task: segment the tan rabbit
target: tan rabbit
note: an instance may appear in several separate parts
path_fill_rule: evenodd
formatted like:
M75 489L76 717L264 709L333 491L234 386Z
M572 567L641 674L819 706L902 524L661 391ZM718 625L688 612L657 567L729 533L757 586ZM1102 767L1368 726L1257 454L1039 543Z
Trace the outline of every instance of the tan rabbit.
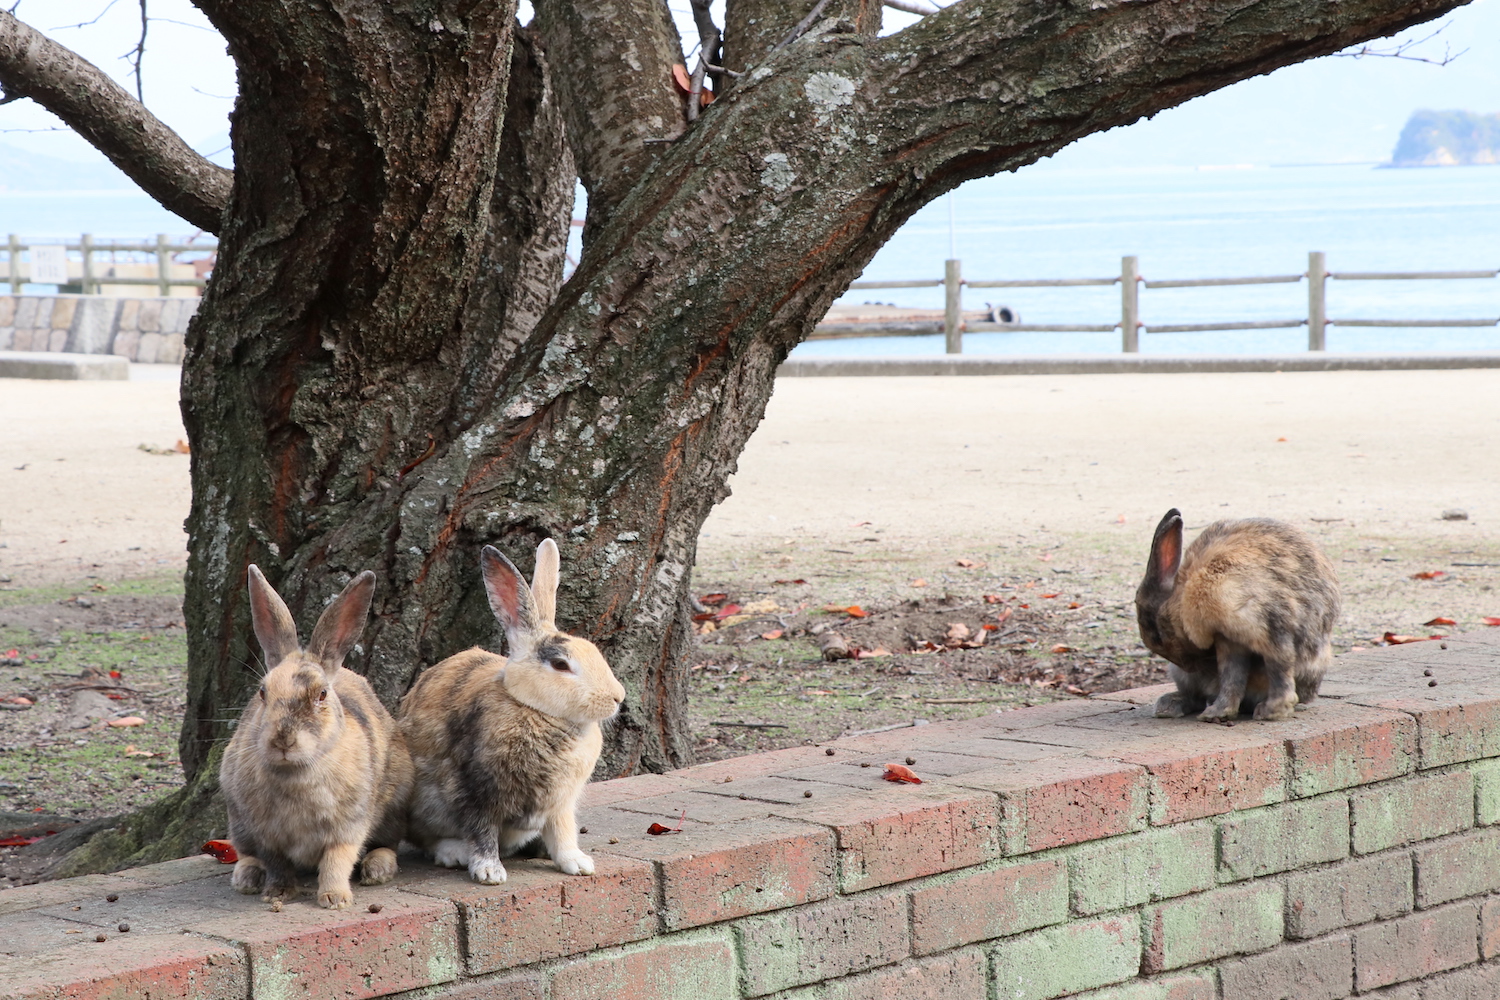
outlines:
M1296 705L1313 702L1331 658L1331 634L1340 613L1340 591L1334 568L1309 536L1292 525L1265 518L1214 522L1203 530L1184 554L1181 512L1172 508L1157 527L1147 570L1136 596L1139 629L1145 646L1170 662L1169 673L1179 690L1160 697L1155 708L1158 718L1198 714L1203 721L1229 720L1251 705L1256 720L1290 719Z
M388 882L397 871L396 851L404 832L413 768L399 729L364 678L341 665L364 628L376 579L369 570L355 577L321 615L306 651L300 647L291 614L256 566L249 566L249 585L252 623L269 669L259 690L244 711L221 761L220 780L228 808L229 838L239 856L230 884L243 893L262 892L265 899L296 897L298 869L317 869L319 905L339 910L352 904L351 872L363 854L360 882L367 885Z
M481 550L481 568L489 602L506 633L509 658L475 648L452 656L425 672L401 703L400 718L417 774L407 838L446 867L466 865L474 881L497 885L508 877L501 861L540 834L549 856L564 874L592 875L595 864L578 846L575 807L602 750L600 722L614 716L626 694L598 649L589 641L557 632L555 614L560 554L550 538L539 545L530 589L516 567L493 546Z

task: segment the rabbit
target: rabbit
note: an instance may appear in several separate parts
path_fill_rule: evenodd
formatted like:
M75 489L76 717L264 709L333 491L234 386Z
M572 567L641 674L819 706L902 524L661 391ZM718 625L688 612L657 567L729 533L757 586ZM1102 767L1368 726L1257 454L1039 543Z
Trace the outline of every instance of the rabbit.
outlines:
M502 856L512 856L539 834L549 856L564 874L593 875L595 862L578 848L575 808L603 748L600 723L616 715L626 693L599 650L586 640L558 632L555 619L560 556L556 544L549 538L539 544L531 587L505 555L489 545L481 550L482 575L490 605L507 636L508 658L475 647L450 657L427 670L403 699L399 714L417 773L408 839L445 867L466 866L474 881L492 886L506 881Z
M297 869L318 869L318 904L337 910L352 904L351 873L362 854L361 885L382 884L395 876L412 780L412 764L397 724L363 677L341 666L365 626L376 580L369 570L357 575L321 614L306 650L301 649L288 608L255 565L248 569L252 624L270 670L242 715L221 760L220 781L228 810L229 838L239 856L230 883L243 894L261 893L266 901L298 895Z
M1154 706L1157 718L1198 714L1203 721L1231 720L1249 705L1256 720L1290 719L1296 706L1313 702L1331 659L1331 633L1341 611L1340 589L1333 566L1304 532L1289 524L1266 518L1218 521L1206 527L1183 553L1183 519L1176 508L1168 511L1156 529L1146 573L1136 593L1137 618L1144 645L1170 662L1169 674L1179 690L1163 695Z

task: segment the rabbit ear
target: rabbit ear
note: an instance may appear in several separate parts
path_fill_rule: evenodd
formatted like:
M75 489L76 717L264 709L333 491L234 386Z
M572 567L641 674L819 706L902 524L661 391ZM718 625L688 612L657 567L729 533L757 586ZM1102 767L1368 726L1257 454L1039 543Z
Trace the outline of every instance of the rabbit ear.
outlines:
M538 630L537 614L531 591L526 584L525 579L511 562L496 547L485 545L481 551L481 569L485 587L492 610L506 631L507 640L513 649L520 648L525 637Z
M315 627L308 645L308 653L321 663L326 673L333 674L342 666L344 658L362 633L367 620L375 584L375 575L367 569L355 577L323 612Z
M289 656L300 649L294 622L284 602L270 585L256 565L251 564L248 569L248 575L252 625L263 652L267 671Z
M1147 579L1153 582L1156 588L1165 593L1171 593L1182 557L1183 521L1179 511L1174 508L1167 512L1155 531L1147 573Z
M542 629L555 631L556 596L560 577L560 559L558 547L552 539L543 539L537 549L534 573L531 585L531 591L535 606L537 623Z

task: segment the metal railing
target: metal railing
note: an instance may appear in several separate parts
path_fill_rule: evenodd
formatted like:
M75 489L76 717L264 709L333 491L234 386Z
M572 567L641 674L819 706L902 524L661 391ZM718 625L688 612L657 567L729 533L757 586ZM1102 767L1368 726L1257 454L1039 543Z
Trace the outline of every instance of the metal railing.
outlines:
M91 234L84 233L77 243L62 243L64 251L81 255L81 273L77 281L83 295L98 294L102 285L155 286L161 296L169 296L171 288L184 286L200 288L206 286L206 277L176 277L171 274L174 253L214 254L218 243L174 243L164 234L158 234L154 243L96 242ZM156 273L154 277L124 276L102 273L96 255L121 253L155 256ZM12 294L20 294L23 285L31 282L30 261L23 276L23 256L35 247L59 245L23 242L16 234L9 234L7 245L1 249L8 250L8 281Z
M1150 280L1140 274L1138 256L1123 256L1120 276L1100 278L994 280L963 280L960 260L947 260L943 280L855 281L849 289L944 287L945 295L944 322L910 321L820 324L813 337L888 336L943 332L947 354L961 353L964 332L1120 332L1123 352L1138 353L1140 334L1273 329L1308 327L1308 350L1325 351L1327 326L1366 327L1488 327L1500 325L1500 317L1469 319L1398 319L1328 318L1326 306L1327 281L1492 279L1500 276L1500 269L1415 272L1328 272L1325 252L1309 252L1307 271L1299 274L1192 279ZM1309 282L1307 316L1272 320L1174 324L1144 323L1140 317L1140 288L1155 289ZM961 304L962 288L1035 288L1117 285L1121 287L1121 319L1115 324L1055 324L1001 323L963 319Z

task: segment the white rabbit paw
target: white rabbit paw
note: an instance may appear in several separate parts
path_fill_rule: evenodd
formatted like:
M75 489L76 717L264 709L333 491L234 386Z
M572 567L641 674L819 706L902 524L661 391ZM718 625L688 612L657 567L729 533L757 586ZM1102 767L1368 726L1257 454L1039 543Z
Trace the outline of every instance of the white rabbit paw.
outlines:
M595 871L595 866L591 857L576 848L574 849L558 851L558 856L554 859L557 866L563 873L571 875L593 875Z
M450 868L465 867L470 863L470 851L465 840L446 838L438 841L433 848L434 860L437 865Z
M478 883L488 885L499 885L507 880L507 872L498 857L483 858L476 857L470 860L468 867L472 878Z

